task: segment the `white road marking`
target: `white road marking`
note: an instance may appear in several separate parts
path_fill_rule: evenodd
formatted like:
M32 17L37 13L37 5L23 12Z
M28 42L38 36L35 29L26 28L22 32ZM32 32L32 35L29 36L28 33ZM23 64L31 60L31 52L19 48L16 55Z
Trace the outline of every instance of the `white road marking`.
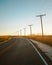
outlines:
M48 64L45 60L37 49L32 43L31 43L32 42L27 39L33 47L36 51L44 63L45 65L49 65Z
M45 54L46 55L50 58L51 62L52 60L52 47L43 43L30 39L33 43L37 45Z

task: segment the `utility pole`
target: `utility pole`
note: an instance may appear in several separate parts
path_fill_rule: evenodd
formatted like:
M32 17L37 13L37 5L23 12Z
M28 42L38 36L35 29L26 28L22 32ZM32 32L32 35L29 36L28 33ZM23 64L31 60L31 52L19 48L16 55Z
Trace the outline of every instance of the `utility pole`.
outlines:
M23 30L20 30L20 37L22 35L21 32Z
M30 28L30 33L32 36L32 25L28 25Z
M18 37L19 35L19 31L17 31L18 33Z
M26 28L24 28L24 37L26 34Z
M42 17L46 15L44 14L40 15L35 16L37 17L40 17L41 24L42 36L44 35L43 26Z

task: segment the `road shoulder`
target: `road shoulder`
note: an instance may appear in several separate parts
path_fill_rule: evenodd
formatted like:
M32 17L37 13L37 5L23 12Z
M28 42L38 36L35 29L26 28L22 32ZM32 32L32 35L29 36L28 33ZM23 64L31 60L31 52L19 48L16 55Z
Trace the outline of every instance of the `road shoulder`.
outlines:
M38 41L32 40L31 38L30 41L36 46L37 49L38 49L38 51L40 51L40 52L44 58L48 62L49 65L51 65L52 64L52 59L50 58L50 55L51 55L51 49L49 50L50 51L50 53L48 52L48 49L45 50L45 48L47 48L47 47L41 47L44 46L43 43L37 42ZM42 44L40 45L40 44ZM45 52L45 51L47 51ZM41 46L42 45L42 46ZM50 55L49 54L50 54Z

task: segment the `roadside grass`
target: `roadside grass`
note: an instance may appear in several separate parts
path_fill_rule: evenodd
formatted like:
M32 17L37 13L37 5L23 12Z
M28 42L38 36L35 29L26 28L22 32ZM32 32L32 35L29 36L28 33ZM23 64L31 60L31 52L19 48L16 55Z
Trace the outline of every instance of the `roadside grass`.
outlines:
M9 39L11 37L21 38L22 37L32 39L43 43L48 45L52 47L52 35L44 35L43 37L40 35L31 35L27 36L0 36L0 43L5 41Z
M0 36L0 43L5 41L9 39L9 36Z
M51 46L52 48L52 35L44 35L43 37L40 35L31 35L33 36L28 36L26 37L37 41L38 41Z

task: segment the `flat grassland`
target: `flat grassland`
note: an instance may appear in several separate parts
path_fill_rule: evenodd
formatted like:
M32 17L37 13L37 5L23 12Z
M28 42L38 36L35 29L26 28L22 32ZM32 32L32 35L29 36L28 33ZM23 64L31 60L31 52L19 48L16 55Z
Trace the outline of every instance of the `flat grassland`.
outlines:
M9 36L0 36L0 43L5 41L9 39Z
M32 39L43 43L48 45L52 47L52 35L44 35L43 37L40 35L30 35L32 36L28 35L30 36L10 36L12 37L16 37L17 38L22 37ZM0 36L0 43L5 41L9 39L11 37L9 36Z
M30 36L27 36L28 38L38 41L51 46L52 48L52 35L44 35L43 37L40 35L34 35Z

